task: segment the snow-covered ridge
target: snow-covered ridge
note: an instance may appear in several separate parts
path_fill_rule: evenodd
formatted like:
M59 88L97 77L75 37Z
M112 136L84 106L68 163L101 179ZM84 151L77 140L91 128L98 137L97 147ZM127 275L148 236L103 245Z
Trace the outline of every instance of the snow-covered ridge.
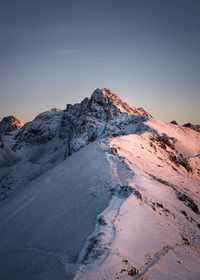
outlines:
M198 125L190 124L192 123L190 123L183 124L183 127L186 127L194 130L198 132L200 132L200 125L196 124ZM178 123L174 120L170 122L171 124L178 125Z
M181 152L185 155L189 153L198 153L200 136L197 132L190 131L178 125L175 132L172 125L163 123L153 119L146 122L152 129L141 134L135 134L111 138L107 141L113 153L109 153L110 163L112 169L114 194L111 203L117 202L110 210L110 204L97 220L96 229L86 242L83 253L87 247L86 260L83 259L75 278L76 280L109 279L158 279L198 279L200 274L197 267L200 265L199 256L200 236L199 232L200 224L200 200L199 191L200 163L199 159L187 161L192 170L187 170L186 166L172 161L171 152L177 155ZM124 200L114 195L119 195L119 182L122 189L129 190ZM112 234L114 230L114 238L112 242L108 238ZM113 218L112 211L119 212ZM120 166L116 171L116 165Z
M68 104L67 107L66 111L80 114L86 114L90 113L95 115L95 111L96 113L99 111L107 113L107 118L112 118L117 115L125 113L131 115L142 115L150 117L152 117L151 115L147 113L144 109L140 110L139 110L132 106L122 101L117 95L118 94L112 93L109 89L105 88L103 89L96 89L93 93L91 97L92 98L85 98L80 104L76 104L74 105ZM96 116L101 116L97 114L96 114ZM102 107L103 105L103 109L102 111Z
M137 109L124 103L114 94L107 89L97 89L90 98L85 98L80 104L68 105L66 110L55 109L41 114L18 130L2 135L3 145L0 150L0 279L63 280L69 279L84 280L126 280L133 279L166 280L173 279L178 280L199 279L200 253L200 191L200 134L192 129L177 125L165 123L153 118L141 108Z
M68 104L66 110L62 111L57 110L53 110L40 114L31 122L25 124L23 128L19 131L15 137L16 140L13 146L13 150L20 149L22 146L32 144L30 145L44 144L50 141L55 136L65 141L66 145L66 155L70 155L75 151L79 150L82 147L98 138L114 134L119 135L125 133L126 127L136 122L143 121L145 117L152 117L144 110L138 110L134 107L122 102L118 96L107 89L96 89L90 98L85 98L81 103L73 104L75 105Z
M155 135L157 130L150 124L146 120L154 120L151 115L142 108L136 108L125 103L115 94L106 89L96 89L93 93L90 98L85 98L82 102L73 105L68 104L65 110L61 110L56 108L40 114L32 121L27 123L20 129L15 131L11 131L9 135L3 134L1 138L0 161L1 170L0 175L3 198L7 197L11 190L20 186L26 185L27 183L54 166L85 146L92 142L112 136L128 135L134 133L141 134L151 129ZM171 155L177 163L181 160L184 161L181 157L180 153L173 152ZM170 125L174 127L174 131L181 126ZM158 132L157 139L163 136ZM196 154L187 154L187 158Z
M147 118L152 116L143 110L141 112L134 107L122 102L118 96L107 89L96 89L93 93L90 98L86 98L80 103L72 105L68 104L65 110L55 108L49 111L41 113L32 121L25 124L21 129L11 132L10 135L3 134L1 138L0 161L0 165L2 168L0 175L2 189L2 198L6 198L12 189L24 185L74 153L95 140L103 139L110 136L125 135L138 131L143 131L149 128L143 123Z
M194 130L198 132L200 132L200 125L194 125L190 123L187 123L182 126L187 127Z

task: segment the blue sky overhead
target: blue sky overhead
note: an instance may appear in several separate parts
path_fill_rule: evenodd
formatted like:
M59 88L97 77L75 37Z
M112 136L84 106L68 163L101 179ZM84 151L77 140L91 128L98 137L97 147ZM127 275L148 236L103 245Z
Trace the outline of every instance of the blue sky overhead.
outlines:
M181 124L187 122L200 123L200 19L199 15L200 7L200 0L113 0L101 1L75 0L71 1L65 0L31 0L5 0L0 2L0 36L1 40L0 49L0 118L13 114L23 122L31 120L39 113L55 107L64 109L67 103L74 103L79 102L86 96L90 96L95 89L106 87L117 93L121 99L136 107L143 107L155 117L168 122L174 119Z

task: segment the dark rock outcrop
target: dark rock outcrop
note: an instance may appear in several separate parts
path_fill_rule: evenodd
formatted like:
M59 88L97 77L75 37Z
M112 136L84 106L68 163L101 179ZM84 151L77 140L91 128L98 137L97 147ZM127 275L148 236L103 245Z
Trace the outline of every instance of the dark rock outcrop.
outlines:
M2 134L6 134L14 130L17 130L21 128L24 124L17 119L16 117L12 116L7 116L9 117L4 117L0 123L0 133Z
M190 123L187 123L182 126L187 127L194 130L198 132L200 132L200 125L194 125Z
M178 123L174 120L170 122L171 124L178 125Z

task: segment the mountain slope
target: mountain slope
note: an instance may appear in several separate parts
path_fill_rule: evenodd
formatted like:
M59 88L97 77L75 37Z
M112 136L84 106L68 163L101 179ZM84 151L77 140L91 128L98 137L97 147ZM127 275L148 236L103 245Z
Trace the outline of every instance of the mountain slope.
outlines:
M168 124L154 119L141 108L137 109L122 102L117 96L106 89L97 89L90 99L86 98L80 104L68 105L65 111L55 110L41 114L32 122L27 124L19 131L3 136L6 144L0 151L0 155L9 155L6 162L5 157L1 160L1 186L4 193L0 207L0 279L100 279L147 279L198 279L200 275L200 157L200 133L178 125Z
M119 212L114 221L115 233L115 238L110 247L109 256L102 260L101 256L95 261L86 262L79 268L75 279L130 279L134 276L134 279L198 279L200 275L199 269L200 263L199 259L200 239L200 210L199 173L200 159L198 158L189 160L191 166L193 171L187 171L185 167L172 163L169 157L169 153L176 152L181 152L187 156L195 154L199 151L199 137L198 133L189 132L180 126L175 132L172 125L163 123L152 119L146 123L153 129L160 132L166 131L171 137L172 133L176 137L175 149L169 146L165 147L158 142L154 142L152 132L148 132L138 135L134 134L126 136L122 136L111 139L109 143L117 158L123 158L130 171L131 172L124 183L131 188L132 192L119 208ZM118 170L113 176L123 178ZM102 241L100 236L98 242L102 247ZM193 145L191 148L191 140L193 140Z
M2 202L0 217L0 243L1 259L0 279L66 279L65 268L69 269L67 274L70 274L70 267L76 259L79 252L84 244L84 241L93 230L95 219L98 214L105 208L110 198L109 188L110 180L109 167L105 156L96 143L89 146L82 150L29 184L22 192L17 192L10 198Z
M96 89L90 98L86 98L79 104L68 104L66 110L63 111L54 109L40 114L32 121L27 123L19 130L14 131L8 135L2 135L4 145L0 150L0 182L0 199L4 199L10 195L13 190L19 187L24 186L32 180L47 171L66 158L86 145L96 140L113 135L117 135L128 134L132 131L145 129L143 122L149 114L145 111L141 113L134 107L122 102L120 98L107 89Z

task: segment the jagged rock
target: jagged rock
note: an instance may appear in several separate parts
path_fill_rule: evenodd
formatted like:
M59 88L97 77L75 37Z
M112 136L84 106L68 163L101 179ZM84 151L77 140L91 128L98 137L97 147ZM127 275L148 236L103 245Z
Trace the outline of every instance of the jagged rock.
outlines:
M97 139L108 136L126 134L126 129L127 129L136 124L140 124L142 130L142 123L147 116L150 117L152 116L143 110L138 110L134 107L122 102L120 98L109 90L105 88L103 89L96 89L90 98L85 98L81 103L73 104L75 105L68 104L65 111L54 109L48 112L43 113L37 116L33 121L26 124L16 137L17 141L13 148L15 150L20 148L24 145L33 145L44 144L51 140L56 136L63 140L66 144L66 157L89 143Z
M187 127L194 130L198 132L200 132L200 125L194 125L190 123L187 123L182 126Z
M178 123L174 120L170 122L171 124L178 125Z
M199 279L200 256L199 251L200 207L198 189L199 185L200 163L198 158L200 149L200 134L190 129L165 123L155 119L148 119L144 110L137 109L122 102L117 96L106 89L101 90L97 89L90 98L85 98L80 104L68 105L65 111L54 109L39 115L31 122L24 125L19 131L0 136L0 264L0 279L83 279L154 279L174 279L174 275L183 280L192 279ZM72 157L62 160L73 153ZM181 264L181 275L179 271L179 264ZM75 153L79 148L88 145Z
M16 117L12 116L7 116L9 117L4 117L0 123L0 133L2 134L6 134L10 132L11 131L20 129L24 124L17 119Z
M121 100L116 94L112 93L109 89L105 88L103 89L96 89L93 93L90 99L86 98L79 104L72 105L70 104L67 105L66 112L73 113L77 116L79 116L83 114L85 115L89 114L97 117L111 118L112 120L114 116L125 113L131 115L140 115L147 116L148 114L149 118L151 115L147 113L144 109L141 108L137 109L134 107L129 105Z
M68 153L69 155L89 143L101 137L124 134L127 133L124 131L127 126L144 120L145 118L143 114L139 112L136 108L125 103L121 101L121 100L118 96L107 89L96 89L92 95L90 99L86 98L79 104L72 105L68 103L65 113L65 128L68 133ZM67 126L69 127L67 130Z
M198 207L198 205L189 197L185 194L180 192L177 192L177 198L182 201L185 202L188 207L191 208L192 211L197 214L200 214Z
M152 118L152 115L147 112L141 107L137 108L137 109L140 113L146 117L151 118Z
M134 107L122 102L118 96L107 89L96 89L90 98L87 97L80 103L72 105L68 104L65 110L54 108L49 111L40 114L32 121L27 123L18 131L9 135L0 135L0 164L2 168L0 175L1 186L9 186L13 184L17 188L32 180L65 159L72 154L93 141L108 138L109 136L126 135L132 133L142 133L150 128L143 122L147 120L146 113L139 111ZM24 169L25 165L28 172L20 171ZM8 159L5 157L8 153ZM14 173L13 177L9 175ZM21 173L25 174L22 177Z
M161 134L163 135L159 135L159 134L154 132L154 134L153 132L154 137L151 137L151 140L155 142L158 142L160 147L166 150L166 145L170 148L174 150L175 149L175 145L174 145L176 141L177 140L173 138L168 136L167 134L163 133Z
M16 142L13 147L14 150L21 148L24 144L44 144L51 140L56 134L57 133L59 133L60 124L62 117L63 112L62 111L56 112L58 111L50 111L39 114L32 122L30 122L26 123L16 136Z

